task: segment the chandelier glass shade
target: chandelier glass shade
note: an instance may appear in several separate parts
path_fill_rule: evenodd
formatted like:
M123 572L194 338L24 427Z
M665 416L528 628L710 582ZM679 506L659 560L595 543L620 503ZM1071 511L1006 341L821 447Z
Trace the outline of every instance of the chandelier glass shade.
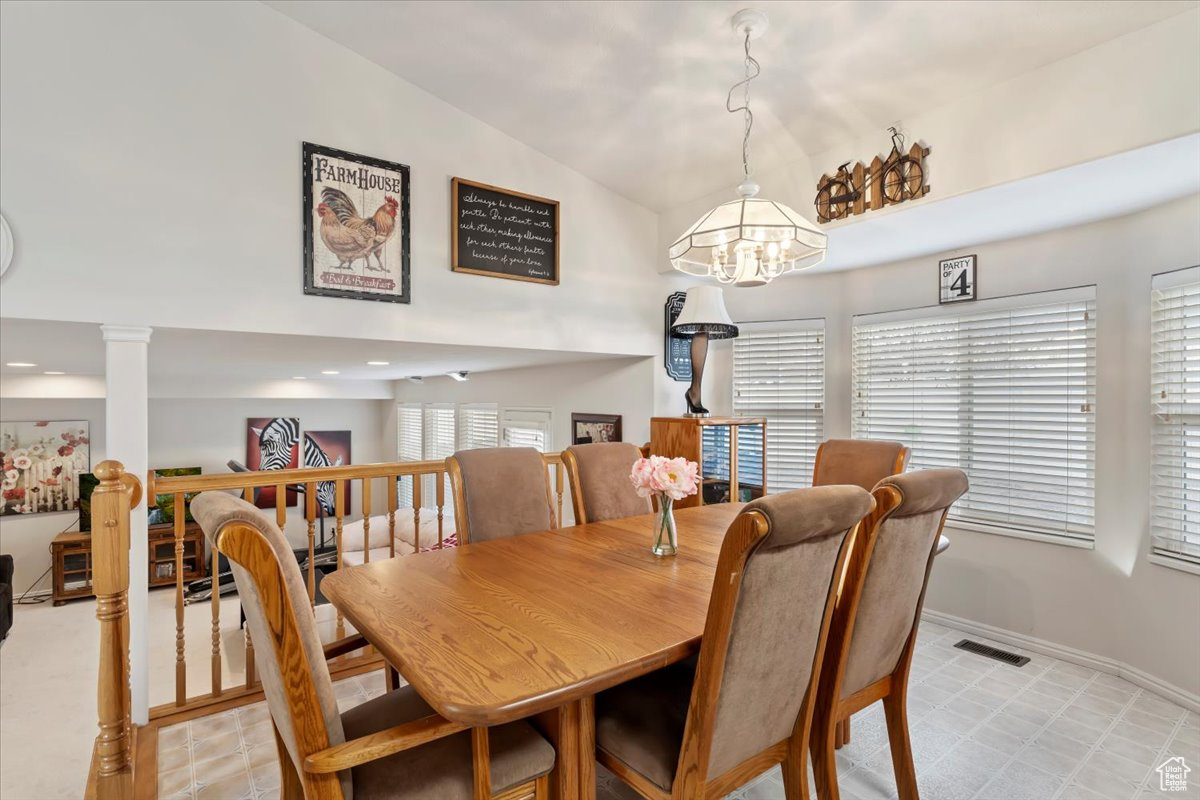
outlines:
M750 195L727 202L706 213L669 247L668 255L674 268L689 275L715 278L722 283L746 287L763 285L785 273L814 266L824 260L827 236L812 223L784 204Z
M814 266L824 259L828 237L813 223L785 204L757 197L759 186L750 178L749 141L753 123L749 92L750 82L760 74L760 64L750 55L750 41L763 34L768 22L765 12L746 8L733 17L733 30L743 37L745 58L745 78L730 89L726 105L728 112L743 114L745 123L742 147L743 183L737 188L740 199L729 201L705 213L668 248L668 256L674 269L694 276L715 278L722 283L745 287L761 286L786 273ZM734 107L733 95L739 87L743 90L742 105Z

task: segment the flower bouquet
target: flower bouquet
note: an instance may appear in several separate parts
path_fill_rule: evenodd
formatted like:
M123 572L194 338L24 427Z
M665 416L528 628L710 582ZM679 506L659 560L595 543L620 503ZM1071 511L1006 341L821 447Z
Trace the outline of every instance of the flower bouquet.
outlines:
M698 465L682 457L671 459L658 456L638 459L633 466L630 479L639 496L644 497L655 496L658 502L657 533L652 552L657 556L675 555L677 549L677 534L673 511L673 502L696 493L698 489Z

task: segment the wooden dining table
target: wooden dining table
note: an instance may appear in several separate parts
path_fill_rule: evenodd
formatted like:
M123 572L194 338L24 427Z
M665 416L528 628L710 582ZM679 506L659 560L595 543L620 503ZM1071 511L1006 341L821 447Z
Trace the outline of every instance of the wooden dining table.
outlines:
M342 568L325 579L322 589L332 603L439 715L467 726L489 726L529 717L556 747L558 758L552 785L559 800L595 797L593 697L598 692L686 658L699 650L719 551L725 532L743 504L722 504L677 510L678 555L661 559L650 552L656 519L651 515L573 526Z

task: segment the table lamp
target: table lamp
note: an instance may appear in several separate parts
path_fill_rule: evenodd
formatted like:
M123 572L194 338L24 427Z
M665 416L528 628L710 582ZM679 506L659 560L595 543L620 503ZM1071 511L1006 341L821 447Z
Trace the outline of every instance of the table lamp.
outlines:
M672 334L691 338L690 354L692 373L691 383L685 394L688 409L686 417L705 417L710 414L701 402L701 387L709 340L734 338L739 335L739 330L732 322L726 310L721 288L713 286L697 286L688 290L683 308L671 329Z

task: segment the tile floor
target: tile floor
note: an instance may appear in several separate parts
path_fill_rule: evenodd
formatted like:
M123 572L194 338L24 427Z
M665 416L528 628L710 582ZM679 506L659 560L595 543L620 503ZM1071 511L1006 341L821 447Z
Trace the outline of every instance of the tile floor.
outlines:
M1123 680L1033 653L1027 666L1016 668L952 648L962 633L927 622L922 626L910 692L910 725L922 800L1140 800L1153 797L1200 798L1200 716ZM159 741L159 797L234 800L278 797L279 774L269 720L263 703L163 729ZM886 800L896 795L882 714L879 705L854 717L852 742L839 753L839 783L843 800ZM385 691L380 673L340 681L335 688L343 711ZM1160 792L1156 767L1171 756L1182 756L1195 770L1187 792ZM730 795L736 800L784 800L782 784L776 769ZM598 777L598 800L626 800L636 795L601 768Z

